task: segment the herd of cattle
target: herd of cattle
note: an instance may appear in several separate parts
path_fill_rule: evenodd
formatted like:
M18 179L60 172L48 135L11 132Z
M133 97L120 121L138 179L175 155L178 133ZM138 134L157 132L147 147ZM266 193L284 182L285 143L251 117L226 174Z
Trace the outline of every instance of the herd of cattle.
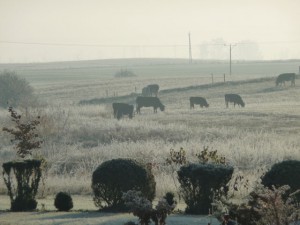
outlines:
M164 111L165 107L157 96L158 95L159 85L155 84L152 84L147 86L142 89L142 96L138 96L136 99L136 113L140 115L140 109L143 107L153 107L154 113L158 113L157 112L158 107L162 111ZM113 109L114 117L118 119L126 115L130 118L132 118L134 113L134 106L129 104L123 103L113 103L112 105ZM236 94L225 94L225 104L228 109L229 103L233 103L234 107L238 105L245 108L245 104L240 95ZM276 80L276 86L285 85L285 81L291 81L291 86L295 86L295 73L285 73L279 75ZM193 109L194 105L198 105L202 108L203 107L210 107L205 98L201 97L190 97L190 108Z

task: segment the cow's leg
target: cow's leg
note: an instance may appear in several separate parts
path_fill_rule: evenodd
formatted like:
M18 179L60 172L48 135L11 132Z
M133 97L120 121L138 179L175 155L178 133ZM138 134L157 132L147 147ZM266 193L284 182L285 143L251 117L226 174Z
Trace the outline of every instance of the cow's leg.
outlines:
M295 79L292 79L291 84L291 86L295 86Z
M118 111L117 114L117 118L118 120L121 119L122 115L122 113Z
M225 101L226 107L227 109L228 107L228 101Z
M154 113L157 113L157 107L153 107L154 111Z
M137 106L136 111L137 114L140 114L140 108L141 107Z

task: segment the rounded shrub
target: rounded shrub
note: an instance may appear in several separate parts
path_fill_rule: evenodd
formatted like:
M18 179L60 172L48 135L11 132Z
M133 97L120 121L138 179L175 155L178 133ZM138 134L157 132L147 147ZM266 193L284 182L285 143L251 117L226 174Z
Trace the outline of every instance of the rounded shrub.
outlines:
M262 184L267 187L271 188L273 184L276 188L277 187L285 185L289 185L291 189L289 190L292 192L296 191L296 190L300 189L300 161L296 160L287 160L274 164L271 168L262 178ZM300 195L299 193L295 196L297 196L298 201L300 201Z
M71 197L68 193L64 192L60 192L56 195L54 205L58 210L59 211L68 211L73 208L73 202Z
M216 191L222 188L226 191L226 184L230 181L234 169L230 166L219 164L211 164L209 163L205 164L199 163L201 164L190 164L181 167L179 171L177 172L180 185L180 192L187 206L186 213L193 214L208 214L213 200L214 191Z
M145 166L133 160L129 159L112 159L114 160L107 161L103 163L93 172L92 179L92 187L94 194L94 202L96 206L103 210L114 211L122 211L127 210L123 199L122 198L123 193L132 190L141 191L142 195L150 201L154 200L155 194L155 189L156 185L152 171Z

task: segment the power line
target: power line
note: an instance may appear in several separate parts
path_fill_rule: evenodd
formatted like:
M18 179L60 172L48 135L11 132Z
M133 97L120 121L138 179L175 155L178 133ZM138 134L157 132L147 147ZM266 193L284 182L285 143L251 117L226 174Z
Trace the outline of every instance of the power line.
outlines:
M249 45L254 44L281 44L288 43L293 44L293 43L297 44L295 43L300 43L300 41L264 41L260 42L238 42L237 44L241 45L246 44L251 44Z
M132 45L121 45L115 44L111 45L101 44L96 44L76 43L62 43L42 42L34 42L14 41L8 41L2 40L4 41L0 41L0 43L7 44L16 44L31 45L35 45L56 46L76 46L81 47L79 46L86 47L110 47L114 48L129 47L164 47L168 48L177 47L186 47L203 45L206 46L218 46L225 45L225 43L204 43L196 45L192 45L189 43L188 45L184 44L180 44L174 45L175 44L163 45L158 44ZM276 44L291 43L289 44L296 43L300 43L300 41L270 41L268 42L239 42L236 44L242 45L263 44ZM190 38L190 33L189 35L189 40Z
M9 44L15 44L34 45L38 45L57 46L74 46L93 47L117 47L115 48L124 47L175 47L187 47L188 45L166 45L113 45L95 44L89 44L71 43L59 43L41 42L29 42L11 41L0 41L0 43Z

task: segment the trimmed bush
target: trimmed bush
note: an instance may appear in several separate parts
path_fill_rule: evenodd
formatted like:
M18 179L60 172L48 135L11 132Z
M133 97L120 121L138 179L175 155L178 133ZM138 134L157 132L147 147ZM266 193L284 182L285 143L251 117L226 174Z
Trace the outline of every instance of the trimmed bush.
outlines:
M114 211L122 211L127 209L122 198L123 193L132 190L140 191L151 203L155 196L155 190L156 184L152 172L145 166L133 160L129 159L112 159L114 160L107 161L103 163L93 172L92 179L92 187L94 194L94 202L96 206L103 210Z
M290 187L290 192L293 192L299 189L300 189L300 161L296 160L287 160L274 164L271 168L262 178L262 184L267 187L271 189L273 184L277 188L284 185L289 185ZM300 201L300 193L299 193L295 196L297 196L297 200Z
M3 163L3 173L4 181L8 190L8 194L10 198L11 202L11 211L31 211L36 209L37 203L35 199L38 189L40 179L42 174L41 169L41 160L25 160L23 161L15 161Z
M223 187L226 192L226 185L231 178L233 171L233 167L219 164L190 164L185 166L182 166L178 172L178 177L180 185L180 192L187 206L186 213L193 214L208 214L213 200L213 193Z
M35 199L38 189L39 184L42 174L42 168L45 164L45 160L32 159L32 160L11 161L9 162L3 163L3 176L5 184L8 190L8 194L10 198L11 202L11 211L30 211L36 209L37 203ZM15 124L14 128L3 127L2 130L14 136L14 138L10 142L15 143L15 147L17 150L17 156L24 158L27 156L32 154L33 149L40 148L42 141L37 139L38 135L35 130L39 124L39 117L35 120L29 121L26 123L21 122L21 117L11 106L9 108L11 119Z
M55 198L54 205L58 210L59 211L68 211L73 208L73 202L71 197L68 193L64 192L59 192L56 196Z

